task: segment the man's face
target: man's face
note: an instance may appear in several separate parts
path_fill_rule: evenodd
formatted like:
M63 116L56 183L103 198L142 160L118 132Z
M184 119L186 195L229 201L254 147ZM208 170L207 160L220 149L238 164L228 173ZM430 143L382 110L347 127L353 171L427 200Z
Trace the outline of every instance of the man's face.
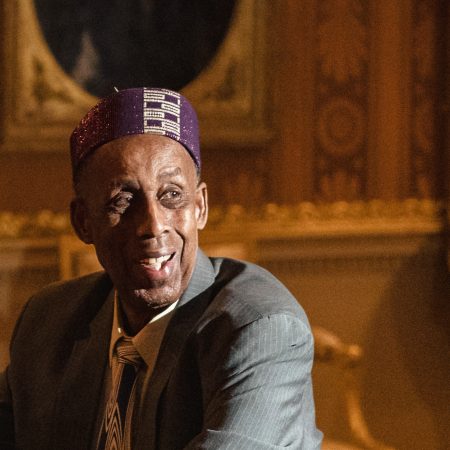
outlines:
M198 230L205 226L207 218L207 198L206 185L202 183L198 185L195 165L184 147L176 141L163 136L149 134L129 136L112 141L97 149L87 162L80 179L80 198L72 203L72 218L76 231L85 242L94 244L99 260L110 276L122 299L140 306L144 301L148 306L157 307L168 305L178 299L187 287L195 265L198 242Z

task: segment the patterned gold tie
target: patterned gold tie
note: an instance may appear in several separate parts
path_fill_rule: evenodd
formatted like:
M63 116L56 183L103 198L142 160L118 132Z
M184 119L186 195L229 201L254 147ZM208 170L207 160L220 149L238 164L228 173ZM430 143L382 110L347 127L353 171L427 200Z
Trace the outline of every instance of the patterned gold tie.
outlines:
M131 341L131 338L123 337L117 344L118 368L112 382L112 387L110 396L107 403L97 446L97 450L129 450L131 441L131 423L135 397L135 392L136 386L135 382L138 369L142 362L142 359Z

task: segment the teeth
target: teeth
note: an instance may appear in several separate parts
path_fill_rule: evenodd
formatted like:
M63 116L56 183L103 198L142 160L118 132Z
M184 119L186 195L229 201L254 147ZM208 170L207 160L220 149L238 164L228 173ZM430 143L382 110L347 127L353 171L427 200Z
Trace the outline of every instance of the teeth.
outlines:
M161 268L161 263L156 263L154 264L150 264L150 267L154 270L159 271Z
M158 258L149 258L147 264L154 270L160 271L162 264L168 260L169 260L171 255L166 255Z

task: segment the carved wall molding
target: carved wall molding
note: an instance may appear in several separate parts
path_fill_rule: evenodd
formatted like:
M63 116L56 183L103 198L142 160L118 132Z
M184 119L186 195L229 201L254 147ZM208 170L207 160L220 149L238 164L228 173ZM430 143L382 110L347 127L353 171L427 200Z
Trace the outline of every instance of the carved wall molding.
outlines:
M253 209L237 205L211 208L207 227L201 234L212 240L221 239L227 240L229 236L241 236L244 231L252 234L253 237L275 236L282 237L291 235L310 236L337 234L398 234L414 232L428 234L440 233L444 229L445 215L444 202L430 200L408 199L409 200L388 202L377 200L369 201L321 203L302 202L296 205L267 204ZM57 237L72 232L68 213L43 210L32 214L0 211L0 239L35 238Z
M440 147L443 140L439 135L440 121L444 119L440 113L441 107L440 103L445 81L440 73L446 61L439 61L441 24L439 2L432 0L421 0L414 2L413 15L413 26L412 83L412 112L413 116L412 131L412 163L411 168L413 185L411 194L420 197L427 197L440 195L439 180L440 176L439 165L443 157L438 154L444 150Z
M377 234L398 234L415 232L436 234L442 231L444 222L443 218L444 210L443 203L438 201L410 199L409 200L388 202L376 200L365 202L349 202L315 203L305 202L289 206L270 204L251 210L238 205L232 205L226 208L213 208L210 212L208 226L202 234L206 236L209 232L212 240L216 234L221 238L248 232L254 238L296 236L315 236Z
M368 93L368 70L370 41L369 24L369 3L358 0L328 0L316 3L318 8L317 17L316 103L316 121L315 142L314 183L315 199L324 201L345 200L353 200L365 197L366 193L367 163Z
M40 238L52 236L57 236L62 234L71 232L71 228L69 215L65 213L57 213L47 210L43 210L36 213L16 213L5 211L0 211L0 239L31 238Z

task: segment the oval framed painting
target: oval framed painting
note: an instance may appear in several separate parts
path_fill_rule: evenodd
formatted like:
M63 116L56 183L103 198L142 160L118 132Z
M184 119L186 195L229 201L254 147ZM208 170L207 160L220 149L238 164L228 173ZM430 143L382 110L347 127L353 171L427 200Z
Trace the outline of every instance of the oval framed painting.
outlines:
M1 147L4 151L25 150L65 150L70 132L86 111L96 103L98 98L109 94L115 87L119 89L138 86L156 86L180 90L191 100L198 112L203 143L213 146L226 144L253 145L271 138L267 91L267 33L269 14L268 2L256 0L219 0L212 2L201 0L138 0L127 2L116 0L99 0L95 2L68 0L22 0L22 2L4 2L3 47L5 66L1 79L5 94L2 102Z

